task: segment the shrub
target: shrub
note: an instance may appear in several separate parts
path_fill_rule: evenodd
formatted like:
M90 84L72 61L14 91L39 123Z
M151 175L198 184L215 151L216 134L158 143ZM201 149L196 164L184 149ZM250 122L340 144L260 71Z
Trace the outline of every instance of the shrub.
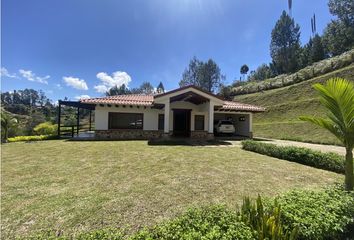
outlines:
M55 125L50 122L44 122L39 124L33 129L36 134L39 135L52 135L56 134L57 130L57 125Z
M254 239L251 228L238 219L238 214L234 211L229 210L223 206L211 206L209 207L189 209L187 212L173 220L160 224L150 229L145 229L139 232L130 238L132 240L155 239L206 239L204 240L213 239L245 239L249 240Z
M38 141L45 140L56 139L57 137L58 136L48 135L40 135L38 136L17 136L12 138L8 138L8 142L12 142L29 141Z
M270 144L256 141L252 140L246 140L242 142L242 148L246 150L255 152L269 156L277 158L291 161L299 163L317 168L331 171L339 173L344 173L344 157L334 153L325 153L305 148L288 146L278 146L274 144Z
M287 193L277 198L277 202L283 207L281 213L283 223L291 229L298 226L299 239L346 239L351 233L349 231L354 229L354 192L349 193L337 188L331 188L324 191L295 190Z

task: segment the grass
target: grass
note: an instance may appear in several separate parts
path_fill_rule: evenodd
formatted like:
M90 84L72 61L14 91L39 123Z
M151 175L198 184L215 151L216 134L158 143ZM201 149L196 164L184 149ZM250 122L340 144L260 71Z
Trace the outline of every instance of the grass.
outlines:
M1 212L2 218L1 231L4 239L16 236L28 236L43 230L63 231L66 235L94 229L110 227L126 227L132 231L148 226L185 211L187 207L205 205L215 203L224 203L231 206L239 204L243 196L272 196L294 188L314 189L343 180L341 175L245 151L236 146L149 146L146 141L92 141L78 142L57 140L27 143L21 142L2 145L2 205Z
M342 77L354 82L354 63L352 65L330 73L296 84L290 86L257 93L236 96L234 100L266 107L266 112L255 114L253 120L254 126L253 130L256 137L265 137L283 139L330 144L341 144L338 140L325 130L318 128L311 124L299 121L299 116L304 115L308 115L325 116L325 110L321 105L317 95L312 85L316 83L324 83L329 79L333 77Z

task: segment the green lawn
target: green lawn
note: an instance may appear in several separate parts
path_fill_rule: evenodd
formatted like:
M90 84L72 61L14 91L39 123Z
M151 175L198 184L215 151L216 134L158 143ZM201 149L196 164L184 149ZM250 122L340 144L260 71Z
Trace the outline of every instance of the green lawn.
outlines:
M30 235L39 231L49 229L70 234L77 232L112 226L117 227L127 227L133 230L155 223L184 211L188 206L216 203L224 203L230 205L237 205L245 195L255 196L259 193L268 197L293 188L316 188L342 180L341 175L245 151L236 146L149 146L146 141L115 141L77 142L53 140L29 143L13 143L2 145L2 190L1 227L3 239L18 236Z

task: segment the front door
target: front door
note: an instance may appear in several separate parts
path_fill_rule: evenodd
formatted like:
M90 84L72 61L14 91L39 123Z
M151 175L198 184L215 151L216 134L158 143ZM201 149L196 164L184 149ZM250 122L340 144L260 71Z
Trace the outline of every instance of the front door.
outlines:
M190 126L191 110L189 109L173 109L173 118L174 116L173 123L173 135L179 137L189 137L190 135Z

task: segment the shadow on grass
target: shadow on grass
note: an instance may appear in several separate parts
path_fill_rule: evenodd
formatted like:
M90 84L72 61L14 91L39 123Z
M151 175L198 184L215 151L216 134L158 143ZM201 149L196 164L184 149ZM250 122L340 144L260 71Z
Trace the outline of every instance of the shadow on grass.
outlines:
M172 139L164 140L158 139L148 140L148 145L153 146L219 146L224 145L222 146L228 145L232 145L232 143L226 141L220 140L204 140L184 139Z

